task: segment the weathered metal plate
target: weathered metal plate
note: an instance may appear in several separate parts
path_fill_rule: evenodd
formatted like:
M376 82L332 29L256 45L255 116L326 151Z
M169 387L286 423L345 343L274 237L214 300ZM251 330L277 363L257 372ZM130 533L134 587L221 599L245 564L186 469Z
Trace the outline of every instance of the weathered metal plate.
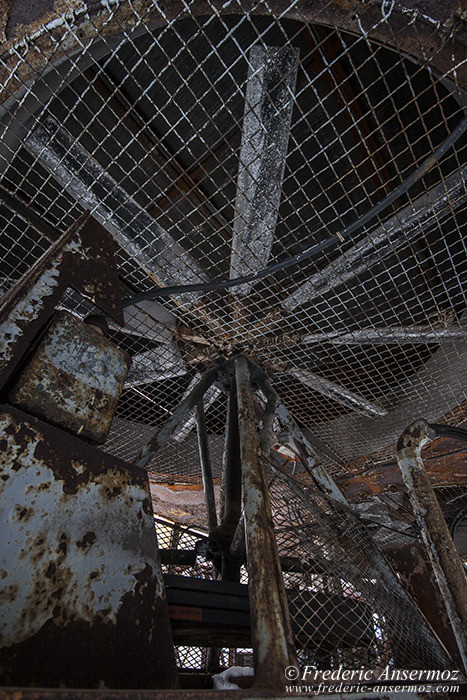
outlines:
M22 372L8 397L11 403L37 416L77 434L86 439L101 443L105 441L129 368L130 360L126 353L101 335L94 329L64 310L56 314L48 330L28 364Z
M94 304L122 326L124 322L117 271L114 256L114 243L109 233L85 212L37 261L28 272L9 289L0 302L0 387L6 383L35 338L49 319L67 287L71 286L86 297L91 298Z
M155 688L175 687L177 682L174 652L156 538L147 474L82 442L78 439L8 406L0 406L0 520L2 527L0 550L0 684L16 686L93 688Z

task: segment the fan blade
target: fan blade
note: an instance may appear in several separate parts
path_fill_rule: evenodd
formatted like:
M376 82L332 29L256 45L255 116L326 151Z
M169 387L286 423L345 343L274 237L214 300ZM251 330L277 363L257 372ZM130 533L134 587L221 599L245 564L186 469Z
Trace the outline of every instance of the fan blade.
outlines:
M159 342L171 342L173 334L177 326L177 318L163 306L155 301L144 300L134 305L124 308L124 315L125 325L120 329L122 332L139 336Z
M230 270L230 279L262 269L267 264L272 246L278 215L291 123L298 63L299 51L291 47L283 48L255 46L250 50L241 146L237 184ZM245 284L233 289L234 295L247 295L251 289L251 284Z
M178 285L208 282L208 277L197 262L96 162L55 120L48 118L25 140L25 146L64 188L83 206L92 210L93 215L114 237L118 243L146 272L151 278L164 285ZM189 309L200 293L188 293L177 297L178 301Z
M467 339L467 331L460 327L450 327L435 329L423 326L414 326L410 327L391 327L381 328L375 327L355 330L351 332L345 332L331 331L323 333L313 333L302 336L301 342L309 345L327 343L338 345L352 345L421 344L433 343L438 344L461 339Z
M185 375L187 373L187 369L176 343L164 343L153 349L137 354L133 356L130 370L124 387L134 387L149 384L153 382Z
M173 434L172 439L178 442L182 442L190 433L196 424L196 417L194 411L186 420ZM203 398L203 402L205 411L214 403L216 399L222 395L222 391L215 385L213 383L207 390ZM199 375L196 375L190 383L182 399L183 400L192 390L199 380Z
M313 373L293 366L289 368L287 373L294 377L307 386L329 398L347 407L365 415L372 416L383 416L387 414L387 411L378 405L371 402L339 385Z
M424 232L427 227L441 220L466 203L467 199L466 183L467 179L467 165L448 177L440 184L434 187L398 212L331 263L303 283L280 304L284 310L290 312L300 305L309 302L343 284L348 282L396 250Z

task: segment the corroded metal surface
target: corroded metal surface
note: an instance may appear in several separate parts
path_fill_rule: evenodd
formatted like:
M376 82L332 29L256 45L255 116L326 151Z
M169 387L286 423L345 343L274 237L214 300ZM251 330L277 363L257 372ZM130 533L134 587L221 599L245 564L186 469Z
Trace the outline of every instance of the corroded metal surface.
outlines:
M199 454L205 496L207 516L209 531L212 531L217 525L217 518L215 498L208 439L203 403L202 399L195 408L197 427Z
M294 663L295 654L289 614L279 557L272 524L271 510L265 473L259 458L259 447L256 429L247 360L243 355L235 359L243 488L243 497L250 598L251 628L255 668L255 686L282 689L284 668Z
M238 277L261 269L267 265L273 244L281 198L286 156L288 148L298 64L298 50L293 47L269 47L255 46L250 49L248 60L249 68L246 90L237 186L230 267L230 278ZM249 294L252 284L246 284L233 289L235 295Z
M53 687L101 688L176 687L175 661L147 478L145 473L15 409L3 406L0 413L1 439L0 471L2 541L0 552L0 573L2 584L0 603L0 676L2 684Z
M417 420L408 427L400 437L397 447L397 456L399 467L408 490L414 513L416 517L444 600L466 672L467 672L467 580L463 566L450 534L444 517L426 473L421 456L421 447L435 437L435 433L428 426L424 420Z
M374 466L355 473L350 472L337 480L339 486L350 501L368 496L381 494L391 488L403 486L403 479L396 461L378 463L379 459L374 459ZM426 463L426 471L433 487L450 486L450 485L467 486L467 450L459 450L459 442L444 439L437 442L439 446L439 453L435 453L431 450L426 452L430 459ZM358 462L355 466L351 465L353 469L358 466Z
M157 223L119 184L116 180L109 175L89 153L79 146L69 133L52 118L47 118L44 124L39 124L25 141L25 146L83 207L91 209L98 220L112 235L118 243L142 268L157 284L169 286L209 281L202 268L178 242ZM181 304L191 307L199 294L188 293L177 297Z
M457 339L467 339L467 330L459 327L453 326L439 329L423 326L405 326L407 327L368 328L355 330L351 332L330 331L323 333L313 333L302 336L298 339L305 344L313 344L328 343L336 345L360 345L364 344L373 345L402 344L424 344L431 343L436 344L448 342Z
M44 69L49 60L59 61L69 52L79 50L98 32L108 36L120 31L131 31L137 25L140 16L144 16L149 25L185 16L190 12L205 16L213 11L246 12L257 14L276 14L301 20L339 26L357 34L366 33L369 38L393 44L396 36L400 50L426 61L428 55L433 66L443 72L453 70L453 51L458 63L457 73L461 84L465 79L465 65L462 60L467 54L466 30L459 16L459 0L447 0L442 3L426 0L422 3L409 0L391 6L384 22L380 3L354 0L350 7L347 0L311 3L306 0L291 5L288 0L275 0L268 2L246 0L226 6L224 0L201 0L192 10L179 0L161 5L150 0L139 0L137 14L132 3L126 2L75 0L66 16L61 2L44 2L42 11L22 13L27 20L18 24L14 19L14 8L21 4L23 0L13 0L12 7L0 15L0 33L5 38L3 66L0 71L0 80L9 86L6 94L0 96L0 102L8 98L35 74ZM60 40L66 32L71 20L79 24L80 30L61 47ZM24 45L24 57L13 49L27 38L30 40ZM42 28L48 25L51 37ZM40 51L35 50L34 43L40 44ZM456 25L456 32L451 36L452 27Z
M384 549L384 553L390 564L397 573L406 587L408 592L412 597L439 637L452 657L458 664L462 664L455 638L452 631L444 602L440 592L426 551L422 544L416 543L393 546Z
M0 385L4 385L39 331L48 320L66 288L70 286L89 298L103 311L120 323L124 323L116 268L114 260L114 246L110 235L86 213L69 229L5 295L0 306Z
M34 354L20 375L9 396L9 401L16 406L82 437L100 443L104 442L110 427L129 367L130 360L127 354L104 337L88 324L84 323L66 311L60 311L56 315Z

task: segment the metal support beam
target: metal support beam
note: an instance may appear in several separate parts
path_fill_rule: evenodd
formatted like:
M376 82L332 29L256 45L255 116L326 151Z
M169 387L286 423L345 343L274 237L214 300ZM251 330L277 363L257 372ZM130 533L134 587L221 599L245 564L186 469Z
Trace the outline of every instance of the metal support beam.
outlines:
M324 466L319 463L319 459L315 450L298 426L288 410L281 402L277 394L271 384L267 376L263 373L259 373L258 378L258 382L261 389L268 401L274 400L276 408L276 413L278 418L283 426L289 433L292 439L304 448L303 461L308 470L319 485L323 492L338 502L348 505L344 496L328 473Z
M309 302L343 284L347 283L376 264L380 263L382 259L424 232L428 226L435 224L465 204L467 197L466 185L467 179L467 166L447 177L442 184L436 186L391 217L383 224L379 226L335 260L304 282L288 297L282 303L282 309L290 312L300 305Z
M467 580L464 568L450 534L444 517L425 470L421 456L421 447L435 438L435 434L424 420L417 420L404 431L399 440L397 447L397 459L406 486L408 490L414 513L416 517L442 594L464 666L464 672L467 672Z
M242 506L242 487L241 464L239 444L238 411L236 388L235 379L231 378L224 446L222 490L223 495L222 524L237 526L240 518Z
M364 415L371 416L383 416L387 414L386 410L380 406L363 398L359 395L323 377L317 375L309 371L290 366L287 373L294 377L308 387L341 404Z
M86 208L90 208L93 214L112 235L119 244L146 272L156 282L162 285L176 285L206 282L208 277L196 261L107 173L55 120L48 118L26 138L25 146L64 188L72 196ZM179 296L177 300L186 307L191 307L200 294L192 293Z
M215 499L211 465L203 401L201 400L195 407L199 452L206 506L209 532L217 527L217 519Z
M279 690L284 689L284 668L294 664L295 656L290 619L277 546L271 523L271 510L265 473L259 457L259 446L255 423L251 387L247 359L243 356L238 356L235 361L243 484L243 497L249 581L251 632L254 654L255 686Z
M282 191L282 185L290 131L298 62L298 50L291 47L282 48L255 46L249 52L249 69L246 90L242 137L237 183L230 272L231 279L263 268L267 264L273 243ZM251 289L251 284L244 284L232 290L235 295L247 295Z
M199 381L184 400L177 407L170 418L152 439L147 444L143 449L133 464L140 468L147 468L156 453L169 439L177 428L186 418L203 397L206 392L216 379L218 375L218 367L212 367L203 374Z
M394 344L398 345L407 344L439 344L467 338L467 330L460 327L450 327L437 329L423 326L413 326L411 327L391 327L381 328L377 327L360 329L349 332L332 331L324 333L313 333L302 336L299 341L307 345L329 343L335 345L381 345Z
M172 437L177 442L182 442L191 432L195 426L196 420L194 412L191 412L179 427L175 431ZM217 386L213 384L207 390L203 398L203 402L205 410L209 407L222 395L222 391ZM199 379L199 375L196 375L190 383L183 397L184 399L191 392L196 385Z

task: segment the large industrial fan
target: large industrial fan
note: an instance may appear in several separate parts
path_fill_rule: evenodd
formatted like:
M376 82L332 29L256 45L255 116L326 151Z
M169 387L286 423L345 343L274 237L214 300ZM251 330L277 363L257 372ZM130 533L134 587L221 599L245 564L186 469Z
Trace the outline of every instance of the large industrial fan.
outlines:
M356 3L352 14L341 1L310 9L312 3L210 2L198 3L86 3L25 31L29 21L17 8L6 26L0 117L0 207L1 285L4 292L87 210L113 236L124 306L124 326L109 318L110 338L132 356L132 364L105 451L131 462L213 362L242 352L267 375L289 411L349 498L360 498L360 510L384 545L399 532L398 544L416 535L401 482L393 483L394 444L403 429L417 417L456 426L465 421L465 312L467 192L465 90L465 18L447 4L433 18L395 2ZM152 464L151 481L158 498L167 484L198 484L201 480L194 416L189 416ZM460 448L444 443L432 451L433 476L446 517L455 520L464 509L465 462ZM229 397L214 383L203 397L215 480L221 476L225 416ZM95 312L93 301L69 287L59 305L81 319ZM293 440L276 423L277 450L295 457ZM277 492L277 512L287 525L302 511L283 513L285 495ZM446 473L441 460L452 450L460 470ZM186 512L202 527L205 517L188 504Z

